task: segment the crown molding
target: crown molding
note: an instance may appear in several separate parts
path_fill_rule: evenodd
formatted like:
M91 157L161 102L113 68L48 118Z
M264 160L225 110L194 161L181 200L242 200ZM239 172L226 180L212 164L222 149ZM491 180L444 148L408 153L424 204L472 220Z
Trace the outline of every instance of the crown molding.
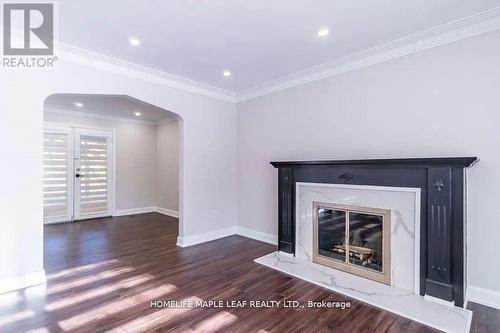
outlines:
M185 91L230 102L235 103L237 99L236 93L232 91L221 88L197 81L178 76L116 58L83 49L58 42L55 42L55 51L59 59L72 63L74 63L110 72L131 77Z
M234 103L238 100L236 92L182 77L161 71L95 52L55 41L54 44L54 54L60 60L114 73L166 86L188 92ZM13 38L17 40L24 40L24 33L17 31L13 31ZM4 27L0 25L0 34L3 34ZM3 45L3 39L0 38L0 45Z
M335 76L351 71L408 55L418 52L489 32L500 29L500 6L492 9L427 30L363 51L282 77L254 87L237 92L237 102L241 102L316 81Z
M89 112L74 111L60 108L61 107L53 105L47 104L44 107L44 112L59 114L64 115L82 117L101 120L105 120L123 122L139 125L156 126L165 122L173 121L177 119L166 118L156 122L136 119L132 119L124 117L105 115ZM93 111L92 109L88 111Z
M166 124L168 123L177 122L178 120L177 118L173 117L170 117L163 119L155 123L158 125Z
M162 85L188 92L234 103L241 102L341 74L415 53L492 31L500 29L500 6L492 9L390 42L319 65L261 84L251 88L238 91L232 91L178 76L80 48L57 42L55 44L55 51L58 57L62 60ZM0 27L1 32L4 27Z

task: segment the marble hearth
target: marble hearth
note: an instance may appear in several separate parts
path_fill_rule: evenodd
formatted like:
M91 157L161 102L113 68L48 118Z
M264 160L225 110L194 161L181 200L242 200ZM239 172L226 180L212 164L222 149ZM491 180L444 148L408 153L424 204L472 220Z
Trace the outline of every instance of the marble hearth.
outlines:
M338 293L342 294L405 317L445 332L454 333L469 333L472 317L472 312L466 309L439 303L428 299L414 293L362 278L351 274L313 263L306 259L298 258L278 252L275 252L256 259L255 262L284 273L304 280Z

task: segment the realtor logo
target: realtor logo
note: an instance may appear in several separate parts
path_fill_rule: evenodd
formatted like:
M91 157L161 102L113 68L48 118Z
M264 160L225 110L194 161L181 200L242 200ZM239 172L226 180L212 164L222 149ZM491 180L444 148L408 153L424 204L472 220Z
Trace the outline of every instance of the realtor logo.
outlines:
M31 68L52 67L55 60L54 53L54 3L2 3L3 32L3 53L4 57L2 63L3 67L18 68Z
M14 56L17 55L53 55L54 21L54 5L50 3L3 3L4 40L4 55ZM25 39L21 41L20 45L14 45L13 40L13 32L20 27Z

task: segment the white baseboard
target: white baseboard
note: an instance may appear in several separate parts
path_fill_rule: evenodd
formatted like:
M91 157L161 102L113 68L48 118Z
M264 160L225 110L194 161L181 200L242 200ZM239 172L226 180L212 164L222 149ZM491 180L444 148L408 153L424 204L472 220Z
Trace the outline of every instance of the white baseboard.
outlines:
M185 237L177 237L177 246L182 247L186 247L214 240L232 235L238 235L263 242L274 245L278 245L278 236L239 226L221 229L201 234ZM152 206L153 207L146 207L130 209L117 210L113 216L122 216L140 214L155 212L169 216L179 218L179 212L165 208Z
M205 233L186 237L177 237L177 246L182 247L187 247L198 244L222 238L236 234L236 227L231 227L229 228L221 229L210 232Z
M177 237L177 246L182 247L186 247L214 240L233 235L238 235L260 241L274 245L277 245L277 236L261 232L246 228L240 227L228 227L230 228L221 229L201 234L185 237Z
M46 277L45 272L43 269L42 271L26 274L27 275L13 277L0 280L0 294L12 291L37 285L46 283Z
M475 302L480 304L498 309L500 309L500 292L488 289L472 286L467 286L467 301Z
M141 214L155 212L173 217L178 218L179 216L179 212L177 211L172 210L160 207L150 206L152 207L143 207L130 209L116 210L114 215L112 216L123 216Z
M251 229L237 226L239 227L236 227L236 234L237 234L244 237L250 238L256 240L274 245L278 245L278 237L274 235L265 233Z
M155 212L155 207L143 207L139 208L127 209L120 210L116 210L113 216L124 216L131 215L148 213Z
M177 218L179 218L179 212L177 211L172 210L160 207L154 207L155 211L161 214Z
M236 234L245 237L263 242L274 245L278 245L278 236L239 226L229 228L221 229L197 235L185 237L178 237L177 242L177 246L182 247L186 247L206 242ZM155 212L169 216L179 218L179 213L180 212L160 207L153 206L149 207L145 207L131 209L117 210L113 216L122 216L140 214Z

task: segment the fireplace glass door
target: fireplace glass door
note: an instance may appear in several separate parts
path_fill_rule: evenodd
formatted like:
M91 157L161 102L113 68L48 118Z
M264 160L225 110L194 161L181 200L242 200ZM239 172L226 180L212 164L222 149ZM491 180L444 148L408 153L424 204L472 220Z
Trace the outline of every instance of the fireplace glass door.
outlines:
M383 216L379 215L353 212L348 212L348 219L349 241L349 262L354 265L360 266L381 272L383 267L383 239L382 235L383 225Z
M336 268L377 281L390 284L390 210L315 202L313 207L314 217L314 228L313 233L314 241L313 262Z

